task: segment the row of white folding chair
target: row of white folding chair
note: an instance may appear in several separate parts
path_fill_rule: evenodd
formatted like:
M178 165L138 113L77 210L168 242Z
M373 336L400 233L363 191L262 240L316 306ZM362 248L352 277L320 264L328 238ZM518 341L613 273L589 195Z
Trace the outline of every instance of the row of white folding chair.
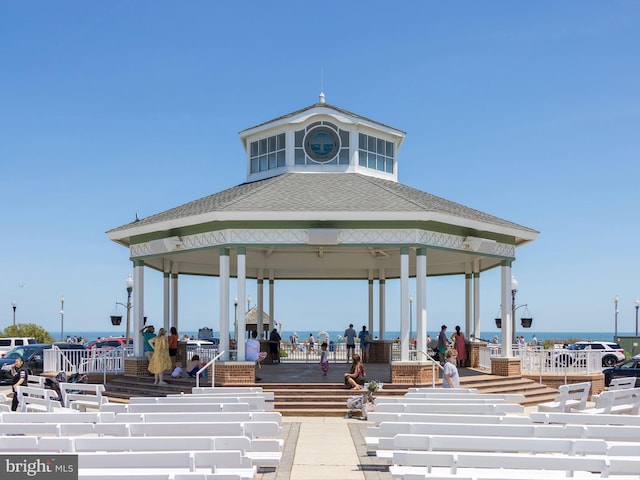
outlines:
M441 404L449 402L457 404L462 404L466 405L475 404L495 404L518 403L516 402L508 402L503 398L466 398L458 397L454 398L446 397L415 397L406 395L401 397L378 397L374 400L376 406L383 404L394 403L417 404Z
M95 430L93 423L86 422L82 423L50 423L27 422L23 423L0 423L0 437L5 436L30 435L50 435L60 437L62 436L92 434Z
M251 391L253 390L234 392L218 388L207 392L186 394L183 392L175 394L168 394L167 398L182 397L221 397L236 396L240 397L251 396L258 396L262 397L267 401L274 401L274 392L257 391Z
M228 473L204 473L200 472L180 473L132 473L129 471L126 475L126 480L240 480L244 479L241 475ZM101 471L97 473L86 473L87 470L78 472L78 480L123 480L123 473L107 471Z
M447 396L452 394L447 390L453 390L451 389L444 389L440 387L411 387L406 391L409 393L430 393L436 395L443 395ZM455 393L464 394L477 394L479 389L472 388L464 389L463 387L458 389L453 389L454 391Z
M233 387L229 386L221 387L202 386L200 387L193 387L191 393L194 394L222 393L227 394L234 394L252 392L265 393L262 387L255 386L253 387Z

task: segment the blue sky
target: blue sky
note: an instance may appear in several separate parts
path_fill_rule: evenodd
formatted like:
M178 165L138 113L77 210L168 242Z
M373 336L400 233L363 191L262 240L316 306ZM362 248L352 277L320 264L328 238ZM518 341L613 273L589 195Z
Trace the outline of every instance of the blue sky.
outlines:
M17 322L33 322L59 333L61 295L65 295L65 331L108 331L115 301L125 302L124 280L131 271L127 250L109 241L104 232L133 220L136 213L144 217L244 182L245 160L237 132L316 102L322 84L327 102L408 132L398 157L400 182L541 231L538 240L518 250L513 272L520 284L517 303L528 303L537 331L614 331L614 296L619 295L619 332L635 330L634 300L640 296L638 225L640 166L640 3L636 1L471 1L441 2L323 1L170 2L156 1L5 1L0 4L0 199L2 211L2 274L0 278L0 328L12 323L11 301L17 301ZM366 283L277 283L276 316L286 330L337 330L366 321ZM180 289L180 328L217 327L217 281L183 278ZM436 330L441 323L464 325L463 283L461 278L429 279L428 330ZM481 308L482 330L491 330L500 302L498 270L483 275ZM161 276L147 269L145 310L152 322L162 319ZM397 330L398 288L388 285L387 329ZM255 283L248 282L248 293L255 300Z

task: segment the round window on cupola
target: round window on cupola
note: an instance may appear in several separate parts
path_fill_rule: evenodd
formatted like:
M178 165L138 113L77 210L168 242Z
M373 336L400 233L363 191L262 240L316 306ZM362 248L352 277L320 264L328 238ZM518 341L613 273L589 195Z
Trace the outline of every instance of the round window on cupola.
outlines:
M325 163L334 159L338 154L340 150L340 139L337 133L329 127L325 126L318 126L310 129L306 134L304 141L304 148L306 155L314 161L320 163Z

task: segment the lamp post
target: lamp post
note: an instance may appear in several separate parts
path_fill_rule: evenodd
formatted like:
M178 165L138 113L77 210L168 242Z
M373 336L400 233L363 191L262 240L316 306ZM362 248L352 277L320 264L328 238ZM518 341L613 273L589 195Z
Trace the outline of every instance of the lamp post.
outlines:
M635 305L635 335L637 338L638 334L638 313L640 306L640 299L636 299L634 303Z
M614 299L614 309L615 307L614 314L614 341L615 341L617 337L618 327L618 307L619 297L616 295Z
M234 338L237 342L238 331L237 333L237 315L238 299L236 296L234 299Z
M60 308L61 326L61 330L60 341L64 341L64 298L63 295L60 299L61 309Z
M133 278L130 274L125 281L125 286L127 293L127 303L126 308L127 312L126 323L126 336L125 351L128 351L129 347L130 331L130 313L132 305L131 304L131 297L134 283Z
M412 327L412 307L413 297L410 295L408 299L409 301L409 308L410 320L409 339L409 348L411 348Z
M512 344L516 344L516 321L515 317L516 307L516 295L518 288L519 284L517 280L512 275L511 283L512 305L512 315L511 319L512 323Z
M11 306L13 310L13 325L15 328L16 322L16 315L17 303L16 301L12 301L11 304Z
M247 313L250 309L251 298L249 295L247 298Z

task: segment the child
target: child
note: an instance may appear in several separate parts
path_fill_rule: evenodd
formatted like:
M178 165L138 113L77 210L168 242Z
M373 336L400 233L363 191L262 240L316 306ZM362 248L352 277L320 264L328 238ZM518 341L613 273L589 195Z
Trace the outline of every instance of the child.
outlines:
M327 346L328 346L326 342L321 343L321 356L320 361L322 372L322 376L327 376L327 374L329 367L329 361L328 357Z
M199 356L195 353L186 368L187 373L190 377L194 377L200 368L201 368L201 364Z

